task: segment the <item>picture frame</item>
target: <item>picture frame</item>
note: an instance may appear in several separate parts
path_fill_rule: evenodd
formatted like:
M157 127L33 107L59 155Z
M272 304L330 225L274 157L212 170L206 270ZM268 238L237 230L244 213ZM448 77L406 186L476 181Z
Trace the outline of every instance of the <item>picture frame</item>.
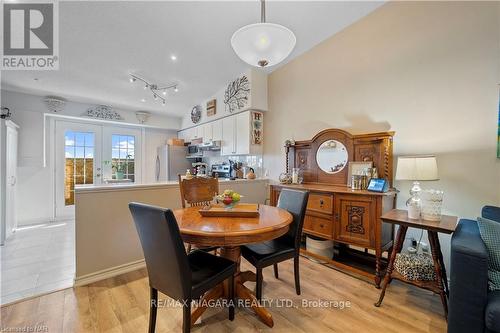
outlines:
M216 113L216 99L213 99L208 101L206 106L207 116L214 116Z
M348 172L347 185L351 187L352 175L358 174L363 170L374 167L373 166L373 161L369 161L365 162L348 162Z

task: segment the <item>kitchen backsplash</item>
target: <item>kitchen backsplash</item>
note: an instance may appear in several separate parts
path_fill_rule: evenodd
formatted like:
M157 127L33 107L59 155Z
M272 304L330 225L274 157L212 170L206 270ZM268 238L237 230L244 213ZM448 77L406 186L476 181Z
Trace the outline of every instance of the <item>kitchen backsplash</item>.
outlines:
M220 156L220 151L205 151L204 154L203 161L208 164L210 169L212 164L229 163L229 159L230 160L243 163L244 166L252 167L254 170L257 177L260 178L265 176L265 172L263 168L263 159L262 155L246 155L224 156Z

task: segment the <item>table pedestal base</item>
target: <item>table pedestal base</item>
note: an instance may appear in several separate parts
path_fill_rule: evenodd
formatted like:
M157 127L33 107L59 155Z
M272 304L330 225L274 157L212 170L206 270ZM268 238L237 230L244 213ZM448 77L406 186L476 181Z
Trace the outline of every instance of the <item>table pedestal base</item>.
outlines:
M221 256L229 259L233 261L237 264L237 269L234 278L235 298L245 301L245 304L249 304L258 317L269 327L273 327L274 323L270 312L260 304L255 295L251 290L244 286L245 282L249 281L256 282L256 277L255 273L248 271L240 272L241 253L240 246L235 246L233 247L225 247L221 248ZM217 286L205 294L202 299L199 306L191 313L191 325L194 325L201 315L206 311L209 301L221 298L228 298L228 291L227 281Z

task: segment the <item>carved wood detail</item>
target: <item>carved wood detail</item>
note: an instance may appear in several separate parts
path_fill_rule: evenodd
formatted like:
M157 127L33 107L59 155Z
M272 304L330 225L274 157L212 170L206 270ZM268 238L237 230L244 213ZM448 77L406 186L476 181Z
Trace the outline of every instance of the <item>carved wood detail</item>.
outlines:
M339 129L327 129L317 134L310 140L300 141L296 141L294 145L288 146L286 152L292 150L291 157L293 157L293 161L287 161L288 170L292 168L300 168L303 175L303 179L305 183L319 183L339 185L347 185L348 167L336 174L329 174L321 170L317 164L316 157L317 150L322 143L328 140L336 140L342 143L347 148L349 162L373 161L374 167L376 167L380 178L385 178L389 180L389 184L392 185L392 138L395 132L384 132L354 135Z
M353 233L364 234L365 234L365 229L363 225L363 215L365 211L365 207L351 206L347 206L348 222L347 226L346 227L346 231Z

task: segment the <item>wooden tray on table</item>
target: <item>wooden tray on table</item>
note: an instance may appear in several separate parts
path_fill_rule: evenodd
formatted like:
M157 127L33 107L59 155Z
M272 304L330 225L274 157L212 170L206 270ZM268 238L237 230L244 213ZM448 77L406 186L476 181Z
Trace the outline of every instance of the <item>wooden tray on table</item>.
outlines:
M205 206L199 210L200 214L205 217L255 217L259 216L259 204L245 203L238 203L232 207L228 208L222 204L216 204Z

